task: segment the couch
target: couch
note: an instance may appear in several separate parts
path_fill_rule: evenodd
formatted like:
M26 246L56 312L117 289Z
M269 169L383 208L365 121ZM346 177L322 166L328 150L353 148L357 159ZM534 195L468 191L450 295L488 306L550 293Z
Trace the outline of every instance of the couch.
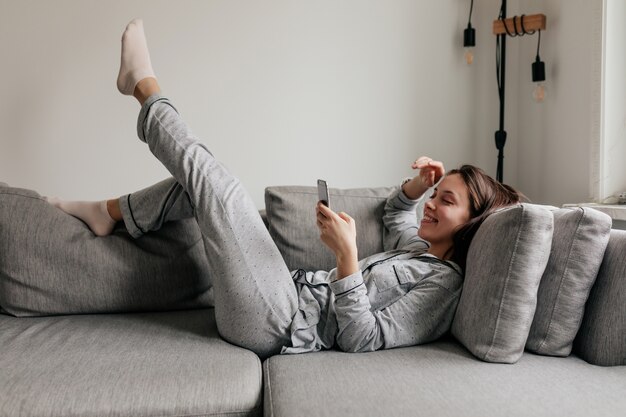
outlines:
M610 220L589 209L554 209L525 204L493 214L481 227L470 249L464 287L451 332L430 344L365 353L346 353L335 350L296 355L277 355L262 361L251 352L220 339L212 309L211 278L206 275L199 232L192 218L166 224L160 231L133 241L121 225L107 238L95 238L83 223L48 205L36 192L0 184L0 416L528 416L626 416L626 231L610 230ZM317 196L314 187L270 187L266 191L265 223L290 267L332 267L332 256L318 241L314 220L310 219ZM380 251L384 232L380 219L388 187L331 191L332 206L356 217L360 256ZM129 258L145 260L145 268L130 268ZM97 261L101 256L120 260L104 267Z

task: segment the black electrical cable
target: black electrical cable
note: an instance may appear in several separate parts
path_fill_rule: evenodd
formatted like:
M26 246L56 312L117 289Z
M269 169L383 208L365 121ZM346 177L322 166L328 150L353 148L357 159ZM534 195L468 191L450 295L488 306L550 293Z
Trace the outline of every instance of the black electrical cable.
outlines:
M470 10L469 15L468 21L468 25L471 25L471 19L473 7L473 0L471 0Z
M499 97L501 96L501 92L500 73L500 36L496 36L496 77L497 81L498 93Z
M526 31L526 30L524 26L524 19L525 15L523 13L521 16L521 25L523 34L527 34L531 35L535 33L536 31L537 30L530 31Z
M540 50L541 32L540 28L538 31L538 42L537 47L536 60L540 60L539 52Z
M507 134L504 128L505 73L506 57L506 34L496 36L496 66L498 90L500 108L499 115L499 128L495 133L495 143L498 150L498 158L496 176L496 180L501 183L503 182L503 170L504 150ZM502 0L498 19L503 22L507 34L512 36L504 23L506 15L506 0Z
M518 35L516 33L515 35L510 32L506 24L505 18L502 17L502 14L499 18L501 21L508 36L514 37ZM515 16L513 19L514 25L515 27Z

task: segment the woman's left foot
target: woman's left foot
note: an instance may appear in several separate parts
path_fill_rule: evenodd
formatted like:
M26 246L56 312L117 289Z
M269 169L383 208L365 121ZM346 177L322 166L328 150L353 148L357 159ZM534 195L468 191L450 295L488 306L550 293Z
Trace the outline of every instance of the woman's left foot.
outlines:
M66 213L78 218L88 225L88 226L96 236L107 236L113 231L116 221L110 215L107 209L106 200L102 201L66 201L53 197L46 197L46 201L52 205L60 209Z
M118 90L123 94L128 95L133 95L136 86L138 82L146 78L156 78L152 66L143 27L143 23L141 19L133 19L127 26L122 36L122 42L121 63L117 81Z

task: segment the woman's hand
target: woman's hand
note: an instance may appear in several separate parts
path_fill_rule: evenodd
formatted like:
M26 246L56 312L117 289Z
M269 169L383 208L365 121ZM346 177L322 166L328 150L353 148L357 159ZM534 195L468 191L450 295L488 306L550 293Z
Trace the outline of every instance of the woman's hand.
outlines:
M356 241L356 227L354 219L344 212L336 213L319 201L316 207L317 225L320 231L320 238L330 249L335 254L337 261L337 268L338 280L358 271L358 257Z
M438 183L441 178L445 175L445 169L443 163L426 156L422 156L412 163L412 169L419 169L419 173L410 181L403 185L403 190L407 197L411 199L417 199L423 195L428 189Z

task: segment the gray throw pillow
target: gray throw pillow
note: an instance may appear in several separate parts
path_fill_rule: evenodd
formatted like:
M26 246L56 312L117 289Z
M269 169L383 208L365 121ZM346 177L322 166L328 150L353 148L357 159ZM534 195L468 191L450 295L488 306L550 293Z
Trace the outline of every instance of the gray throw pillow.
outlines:
M32 316L64 314L167 310L212 307L212 293L207 272L208 267L198 226L194 219L168 223L160 230L134 240L120 223L112 235L105 237L96 237L83 222L50 205L34 191L5 186L0 186L0 307L7 313L17 316Z
M310 186L273 186L265 189L266 217L269 231L290 270L301 268L307 270L329 270L336 267L336 261L331 251L321 242L316 224L315 209L318 199L317 188ZM337 212L344 211L355 219L357 230L357 242L359 259L383 251L383 233L382 216L386 199L394 188L388 187L378 188L342 189L329 188L330 204L332 209Z
M609 242L599 271L594 285L590 293L582 323L574 343L574 352L588 362L596 365L607 366L626 365L626 231L620 230L611 230Z
M566 208L553 211L554 221L554 231L550 256L538 290L537 308L525 348L539 354L555 356L566 356L570 354L573 342L582 321L585 305L601 264L609 239L611 227L611 218L607 215L591 208Z
M452 325L452 334L472 353L480 359L489 362L516 363L522 355L536 308L537 290L549 256L553 229L553 216L547 209L532 205L520 204L495 212L486 219L477 232L470 246L467 259L464 284L456 313Z

